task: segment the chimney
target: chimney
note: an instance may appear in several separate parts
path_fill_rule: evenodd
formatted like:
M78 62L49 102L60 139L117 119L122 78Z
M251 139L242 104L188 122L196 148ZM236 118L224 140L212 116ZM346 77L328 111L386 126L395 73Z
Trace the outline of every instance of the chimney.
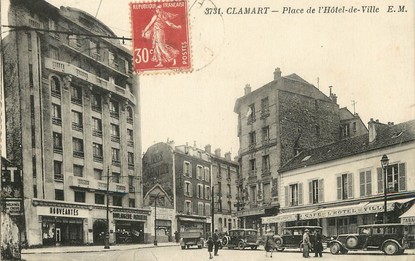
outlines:
M226 154L225 152L225 159L231 161L231 152L227 152Z
M281 78L281 71L279 67L275 69L274 72L274 80L276 80L280 78Z
M376 138L377 134L376 129L376 125L380 124L378 120L374 121L373 118L370 118L370 121L368 123L369 140L369 142L373 142Z
M221 149L219 148L217 149L215 149L215 154L217 157L221 157Z
M194 141L194 143L193 147L196 148L197 146L196 141Z
M244 90L244 95L248 95L247 94L251 93L251 88L250 84L246 84Z
M211 154L211 146L212 145L209 144L205 145L205 152Z
M337 103L337 95L332 92L332 90L333 86L329 86L330 92L329 97L336 105Z

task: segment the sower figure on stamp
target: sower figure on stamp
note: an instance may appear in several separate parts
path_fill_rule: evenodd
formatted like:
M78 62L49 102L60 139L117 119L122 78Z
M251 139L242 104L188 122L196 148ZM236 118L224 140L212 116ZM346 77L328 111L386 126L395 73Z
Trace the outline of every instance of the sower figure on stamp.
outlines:
M151 61L159 63L155 67L163 67L163 63L173 62L173 67L176 63L176 58L179 53L179 51L175 49L171 46L166 43L165 35L165 31L166 25L174 29L182 29L181 25L176 25L169 21L171 19L178 15L163 11L161 5L158 5L155 10L156 13L154 14L149 23L142 32L142 37L148 39L152 39L153 55Z
M216 228L215 231L213 235L214 249L214 255L217 256L218 256L219 242L220 244L219 239L218 231Z

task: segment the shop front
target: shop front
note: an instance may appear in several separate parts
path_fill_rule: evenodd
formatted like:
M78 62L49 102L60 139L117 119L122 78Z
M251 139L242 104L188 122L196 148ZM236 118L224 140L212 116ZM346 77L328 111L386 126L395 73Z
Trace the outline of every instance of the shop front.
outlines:
M237 213L237 217L241 220L241 227L244 228L255 229L257 230L259 235L263 235L263 227L262 218L264 218L265 214L265 209L250 209L246 210L242 210Z
M47 206L38 206L37 211L41 225L42 245L46 246L75 245L83 245L84 243L85 221L88 216L88 209L85 209L73 207Z
M113 218L115 226L115 238L116 244L124 244L133 243L135 244L140 243L144 243L144 230L145 232L144 226L150 211L140 210L132 210L128 211L114 210L113 213Z

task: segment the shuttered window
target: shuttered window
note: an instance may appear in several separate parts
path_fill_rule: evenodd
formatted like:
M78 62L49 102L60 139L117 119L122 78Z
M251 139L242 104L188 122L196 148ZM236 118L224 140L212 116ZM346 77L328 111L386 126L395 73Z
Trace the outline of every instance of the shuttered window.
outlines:
M371 170L366 170L368 171L362 171L359 173L360 189L360 195L361 197L366 196L368 196L372 194L372 190L371 188L372 184L371 179L372 181L371 174Z
M317 179L309 181L308 185L309 189L309 204L315 204L320 203L324 201L324 183L323 179Z
M401 164L396 164L390 165L386 167L387 183L386 182L387 189L387 193L394 193L404 191L406 191L406 167L405 163L399 163ZM378 192L379 194L385 192L383 191L384 185L384 177L385 173L384 173L382 168L377 168L377 176Z
M352 173L348 173L346 174L342 174L338 176L337 177L337 199L340 200L346 199L353 198L353 177Z

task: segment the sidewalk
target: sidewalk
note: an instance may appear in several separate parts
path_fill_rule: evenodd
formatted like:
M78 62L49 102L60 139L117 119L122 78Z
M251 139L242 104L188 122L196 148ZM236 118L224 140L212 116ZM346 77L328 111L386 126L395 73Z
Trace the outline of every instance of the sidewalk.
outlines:
M180 248L178 243L172 242L166 243L158 243L158 246L154 246L154 244L137 244L115 245L111 245L109 249L104 249L104 245L94 246L67 246L51 247L47 247L28 249L22 249L22 254L39 254L62 253L71 253L94 252L114 251L127 250L131 250L145 248L166 247L173 246L177 246L177 248Z

